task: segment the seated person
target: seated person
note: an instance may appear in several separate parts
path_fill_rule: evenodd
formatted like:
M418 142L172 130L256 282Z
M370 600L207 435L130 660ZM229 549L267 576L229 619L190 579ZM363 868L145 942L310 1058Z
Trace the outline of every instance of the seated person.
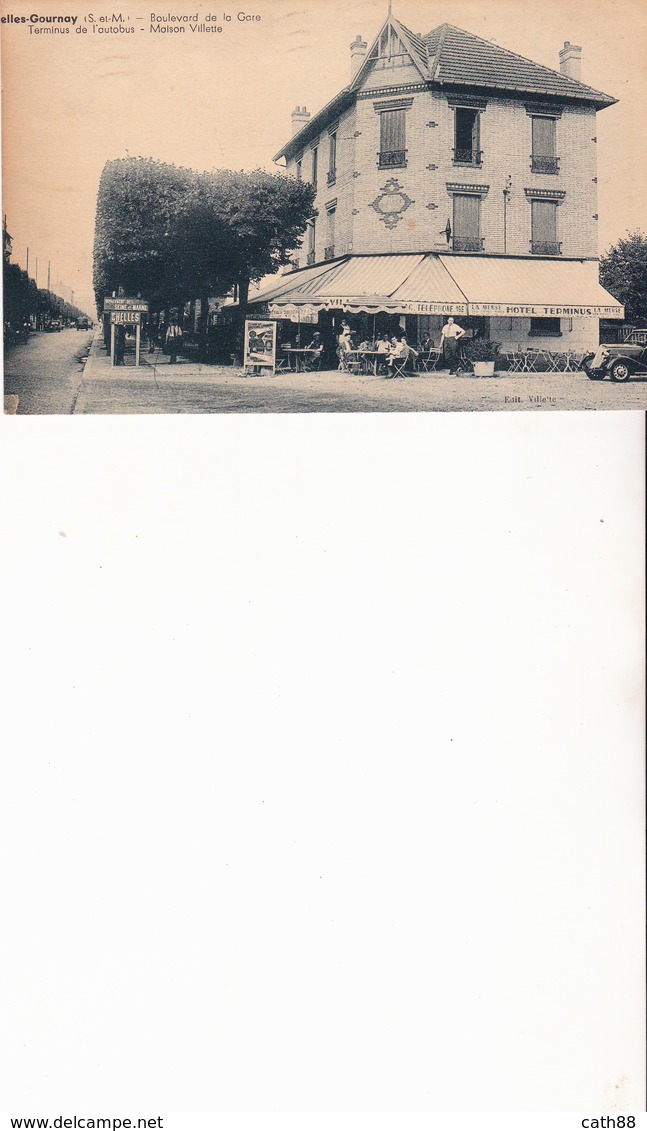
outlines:
M387 364L389 371L386 375L391 378L395 376L396 363L403 359L406 365L413 362L418 356L418 352L411 347L407 342L406 336L404 334L399 341L394 339L396 343L389 353Z
M314 334L312 340L306 348L313 352L310 361L313 365L318 366L323 352L324 346L320 332L316 331Z
M427 352L434 348L434 343L433 339L428 335L430 334L425 334L422 339L420 346L420 350L423 352Z

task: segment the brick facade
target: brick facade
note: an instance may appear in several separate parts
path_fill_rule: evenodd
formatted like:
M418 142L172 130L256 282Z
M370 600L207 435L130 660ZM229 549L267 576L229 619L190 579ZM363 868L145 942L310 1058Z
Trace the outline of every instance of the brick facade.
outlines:
M335 209L334 255L433 252L456 254L447 226L454 230L454 195L466 195L479 200L481 254L534 257L531 244L533 200L554 202L556 213L556 239L561 257L597 260L597 200L596 107L583 101L539 97L535 94L463 88L440 89L421 79L420 71L404 53L390 65L383 61L365 66L350 106L329 120L320 114L303 130L304 146L287 154L287 172L295 176L299 160L303 179L311 179L313 146L318 147L318 169L315 262L322 262L328 242L330 207ZM387 168L379 167L381 113L386 108L401 109L406 124L404 160ZM478 112L479 163L459 163L454 159L455 113L470 106ZM533 115L554 120L555 156L548 172L532 170ZM597 343L598 319L582 318L561 320L564 348L586 348ZM490 334L506 344L544 341L530 336L528 319L491 319ZM327 184L329 137L332 128L338 136L335 184ZM297 256L300 267L307 265L308 237Z

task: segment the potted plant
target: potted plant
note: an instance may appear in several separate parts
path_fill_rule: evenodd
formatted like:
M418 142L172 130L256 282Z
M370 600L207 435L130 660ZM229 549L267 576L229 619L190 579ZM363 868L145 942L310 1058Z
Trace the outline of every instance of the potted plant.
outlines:
M465 343L465 353L473 365L475 377L490 377L494 376L495 365L498 358L499 348L499 343L488 339L477 338Z

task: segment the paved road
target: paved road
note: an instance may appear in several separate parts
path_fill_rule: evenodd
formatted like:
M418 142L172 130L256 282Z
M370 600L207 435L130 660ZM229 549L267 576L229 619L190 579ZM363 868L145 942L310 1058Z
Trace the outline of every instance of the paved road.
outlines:
M31 335L27 341L9 349L4 360L4 394L16 394L19 398L18 414L69 414L73 412L83 374L83 367L80 360L88 351L93 335L91 331L64 330L56 333L39 332Z
M97 414L168 413L312 413L394 412L619 410L647 408L647 382L638 380L623 384L589 381L583 373L512 375L492 379L458 378L446 374L423 375L395 381L372 377L351 377L336 373L240 378L231 368L213 373L207 381L196 374L183 376L181 366L144 371L135 378L124 369L116 379L84 380L75 409L77 413Z

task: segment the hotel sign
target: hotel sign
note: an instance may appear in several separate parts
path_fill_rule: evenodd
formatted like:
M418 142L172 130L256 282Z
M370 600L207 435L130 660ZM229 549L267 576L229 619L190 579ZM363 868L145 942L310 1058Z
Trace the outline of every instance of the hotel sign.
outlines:
M551 306L539 304L526 305L520 304L490 303L479 303L469 302L469 315L524 317L595 317L613 319L624 319L624 307L620 305L607 306L585 305L555 305Z

